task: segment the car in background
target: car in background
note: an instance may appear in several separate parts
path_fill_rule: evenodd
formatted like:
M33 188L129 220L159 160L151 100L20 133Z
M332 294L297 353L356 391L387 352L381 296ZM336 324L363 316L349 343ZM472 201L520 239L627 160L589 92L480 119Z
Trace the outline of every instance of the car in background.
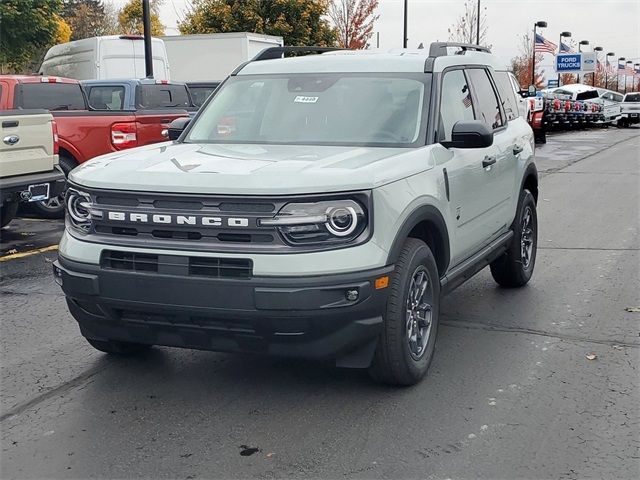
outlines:
M65 176L58 166L58 137L55 122L52 115L46 110L5 110L0 112L0 168L0 226L5 227L16 215L19 204L46 200L59 194L64 188Z
M194 105L199 109L209 97L216 89L220 84L222 82L217 81L213 82L188 82L187 85Z
M602 124L609 125L615 124L621 117L620 103L624 95L609 90L582 84L569 84L553 89L547 90L555 95L566 95L570 100L584 102L586 101L598 103L603 107L600 113L604 118ZM580 115L580 110L576 110L575 118L582 118Z
M59 138L59 164L66 175L80 164L97 156L133 147L147 145L166 140L166 130L170 122L177 118L189 116L186 109L141 110L129 111L124 110L98 111L90 108L85 93L78 80L58 77L15 75L0 75L0 110L44 109L50 111L56 121ZM61 218L65 212L61 196L56 196L42 202L35 202L29 205L41 216L51 218Z
M144 38L139 35L113 35L93 37L55 45L47 51L38 73L41 75L58 76L80 80L95 79L110 79L128 77L139 78L146 77L144 49ZM170 69L164 42L158 38L152 38L153 66L155 79L170 80Z
M632 92L625 94L621 104L621 118L618 122L618 126L625 127L635 124L640 123L640 92Z
M145 78L141 79L84 80L80 83L86 92L90 107L95 110L124 111L153 110L171 110L175 109L183 111L193 112L197 110L193 103L189 90L184 83L179 83Z

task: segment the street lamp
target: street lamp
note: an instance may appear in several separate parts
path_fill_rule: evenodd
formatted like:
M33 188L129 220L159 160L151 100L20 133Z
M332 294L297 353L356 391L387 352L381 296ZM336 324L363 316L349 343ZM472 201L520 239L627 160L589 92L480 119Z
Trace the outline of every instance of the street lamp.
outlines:
M635 72L640 69L640 63L635 63L634 66L634 75L633 79L634 79L632 83L632 92L635 88ZM640 84L640 79L639 81L639 86Z
M584 40L580 41L578 46L579 50L579 53L583 52L582 51L582 46L585 45L585 46L590 44L588 40ZM578 72L577 79L577 83L580 83L580 75Z
M597 71L597 67L599 64L598 52L599 52L603 51L603 47L600 46L594 47L593 50L595 52L596 58L596 71L595 69L592 75L592 86L595 86L595 79Z
M627 71L625 68L625 77L624 75L625 81L625 87L624 92L626 95L627 91L627 78L626 71ZM626 61L626 64L627 66L630 65L633 67L633 62L631 61Z
M404 25L403 42L403 46L406 50L408 42L408 0L404 0Z
M565 31L560 33L560 39L558 49L558 53L559 55L562 51L562 42L563 38L570 38L572 34L568 31ZM562 85L560 85L561 76L560 72L558 72L558 73L557 79L558 87Z
M608 88L608 70L607 66L611 63L609 61L609 57L611 57L615 56L615 52L608 52L606 55L605 74L605 88L609 89Z
M616 67L616 91L619 91L619 68L620 62L623 62L627 59L624 57L619 57L618 60Z
M547 27L547 22L545 21L538 21L534 24L533 33L533 43L534 41L533 47L532 70L532 85L536 86L535 85L535 55L536 37L537 33L536 32L536 27L545 28Z

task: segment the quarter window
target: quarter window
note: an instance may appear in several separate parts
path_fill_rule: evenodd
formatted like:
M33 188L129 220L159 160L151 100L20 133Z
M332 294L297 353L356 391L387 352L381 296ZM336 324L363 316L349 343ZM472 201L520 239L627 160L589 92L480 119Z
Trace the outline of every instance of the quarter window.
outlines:
M476 108L475 107L476 119L484 122L489 128L494 129L501 128L504 124L498 98L492 85L487 71L483 69L468 69L467 73L474 88Z
M519 116L518 109L518 105L515 92L507 72L496 72L494 76L499 92L505 114L508 121L515 119Z
M89 103L92 108L99 110L123 110L124 106L124 87L120 86L96 86L94 87L89 87Z
M470 91L466 77L462 70L454 70L445 73L442 83L442 90L440 107L439 130L439 141L451 141L452 137L452 131L454 124L460 121L470 121L474 120L474 113L473 104Z

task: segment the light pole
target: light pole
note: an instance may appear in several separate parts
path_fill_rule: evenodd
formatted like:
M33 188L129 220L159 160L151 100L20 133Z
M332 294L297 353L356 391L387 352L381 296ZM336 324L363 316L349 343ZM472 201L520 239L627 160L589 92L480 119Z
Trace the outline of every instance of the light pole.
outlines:
M476 44L480 46L480 16L481 0L478 0L477 9L477 23L476 30L477 28L476 37Z
M624 75L625 81L625 85L624 92L626 95L627 91L627 82L626 73L627 71L625 67L625 77ZM631 65L632 68L633 66L633 62L631 61L626 61L626 66Z
M142 0L142 6L143 28L145 59L146 78L153 78L153 65L151 31L151 24L150 5L149 0Z
M408 0L404 0L404 25L403 42L403 46L406 50L408 42Z
M618 60L616 67L616 91L619 91L619 68L620 62L623 62L627 59L624 57L619 57Z
M558 54L560 54L562 50L562 39L565 38L570 38L572 34L568 31L565 31L560 33L560 39L558 49ZM561 86L561 75L559 71L558 74L557 78L558 86L558 87ZM557 65L557 60L556 63Z
M593 48L594 53L595 51L596 59L596 68L593 73L592 76L592 86L595 86L595 79L597 71L597 68L599 64L598 52L599 52L603 51L603 47L599 46Z
M606 55L605 74L605 88L609 89L608 88L608 71L607 66L610 65L609 58L610 57L615 56L615 52L608 52Z
M579 53L582 53L582 51L581 47L584 45L589 45L589 41L587 40L584 40L580 41L578 46L579 50ZM578 73L577 78L577 83L580 83L580 73Z
M536 34L537 36L536 29L537 27L544 28L548 27L547 26L547 22L545 21L538 21L534 23L533 32L533 44L532 71L532 82L531 84L535 86L535 60Z

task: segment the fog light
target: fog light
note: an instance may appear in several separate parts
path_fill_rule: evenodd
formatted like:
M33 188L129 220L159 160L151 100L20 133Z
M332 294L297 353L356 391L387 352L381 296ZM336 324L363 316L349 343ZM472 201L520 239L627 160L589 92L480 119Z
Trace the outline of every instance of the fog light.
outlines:
M358 300L359 296L359 293L357 289L351 289L346 291L346 295L345 296L348 301L353 301L351 302Z
M59 268L54 266L53 271L54 269L54 279L56 283L60 286L62 286L63 281L62 276L62 270Z

